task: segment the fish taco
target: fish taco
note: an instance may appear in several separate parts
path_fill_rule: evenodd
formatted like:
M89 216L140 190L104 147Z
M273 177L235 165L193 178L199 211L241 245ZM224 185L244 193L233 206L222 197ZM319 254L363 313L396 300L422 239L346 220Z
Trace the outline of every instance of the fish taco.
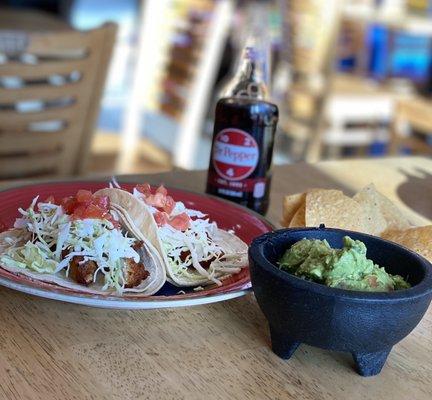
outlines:
M109 188L100 190L95 194L109 197L113 207L120 212L127 210L128 224L134 229L138 229L137 235L144 235L159 252L164 260L168 281L177 286L183 287L213 284L221 285L223 280L247 266L247 245L233 233L219 228L216 223L209 220L208 216L199 211L187 208L182 202L176 201L169 195L167 189L162 186L153 191L149 185L136 185L132 194L120 188Z
M37 196L27 209L19 209L21 216L17 218L12 229L0 233L0 268L15 274L24 275L34 280L53 284L79 292L94 294L125 295L132 293L137 296L148 296L157 292L166 281L165 267L159 253L143 234L136 235L137 229L131 228L126 211L117 209L111 205L108 197L95 195L85 190L80 190L76 195L65 198L58 203L52 198L40 202Z

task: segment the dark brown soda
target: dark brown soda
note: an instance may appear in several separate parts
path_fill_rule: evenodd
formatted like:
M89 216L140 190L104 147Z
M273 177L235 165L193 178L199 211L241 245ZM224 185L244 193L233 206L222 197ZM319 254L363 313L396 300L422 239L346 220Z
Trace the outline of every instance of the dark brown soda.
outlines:
M278 110L277 106L266 101L248 98L236 97L219 99L216 107L212 149L209 167L206 192L234 202L247 207L261 214L266 214L269 204L269 197L271 181L271 169L274 140L278 118ZM218 133L229 128L239 129L246 132L254 138L258 146L259 158L256 166L252 173L246 178L244 186L253 186L255 181L266 187L257 196L252 189L244 190L237 188L242 181L233 183L226 179L221 179L214 166L213 160L214 154L215 138Z

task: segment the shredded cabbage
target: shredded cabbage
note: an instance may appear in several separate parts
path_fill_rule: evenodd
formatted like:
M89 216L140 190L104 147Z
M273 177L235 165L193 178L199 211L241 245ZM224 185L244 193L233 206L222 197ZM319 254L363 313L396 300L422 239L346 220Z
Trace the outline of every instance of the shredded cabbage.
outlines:
M196 219L190 221L190 227L184 231L176 230L168 224L159 228L160 238L174 274L189 280L201 280L203 276L219 285L222 284L216 276L217 271L223 271L229 273L238 272L239 268L231 268L227 270L223 267L226 255L223 248L216 244L213 238L217 230L217 224L206 219ZM211 262L208 269L202 268L201 262ZM196 272L200 273L197 276Z
M27 268L40 273L54 273L56 269L57 263L48 257L46 253L41 250L37 245L29 241L13 253L11 252L1 256L1 262L7 265L18 268Z
M207 215L197 210L191 209L186 208L183 202L179 201L175 203L175 206L171 214L171 216L175 216L180 214L185 213L190 217L203 218Z
M125 286L124 271L124 258L132 258L137 263L140 259L139 255L132 247L136 240L122 233L119 229L115 229L112 223L108 220L96 219L72 220L63 210L61 206L49 203L37 203L38 198L35 198L27 210L19 209L22 217L17 219L14 226L20 229L24 229L31 233L31 239L21 246L13 246L0 256L0 262L6 266L32 270L41 273L55 273L64 271L67 277L69 270L69 263L74 256L83 256L83 262L90 260L96 261L98 268L94 275L94 283L100 275L104 278L102 290L114 288L121 294ZM69 253L65 256L62 254L65 250Z

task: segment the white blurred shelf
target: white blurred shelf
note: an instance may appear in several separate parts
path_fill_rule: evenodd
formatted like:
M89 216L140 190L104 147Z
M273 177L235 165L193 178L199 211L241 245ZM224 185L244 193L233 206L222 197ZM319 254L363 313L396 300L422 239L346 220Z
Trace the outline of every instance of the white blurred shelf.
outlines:
M383 13L376 9L369 7L348 5L343 8L343 15L345 18L366 23L373 23L382 24L416 34L423 35L432 35L432 17L422 16L404 13L395 13L393 14Z

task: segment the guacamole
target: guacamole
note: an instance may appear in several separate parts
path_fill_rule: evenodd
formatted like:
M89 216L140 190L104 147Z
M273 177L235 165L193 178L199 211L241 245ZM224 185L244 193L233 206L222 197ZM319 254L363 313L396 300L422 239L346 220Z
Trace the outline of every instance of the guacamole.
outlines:
M283 270L302 278L333 287L350 290L384 292L409 288L410 284L400 276L387 273L384 268L374 264L372 260L366 258L366 247L364 243L358 240L354 240L347 236L343 238L343 249L332 249L326 240L314 240L304 239L296 243L289 249L285 253L279 261L279 267Z

